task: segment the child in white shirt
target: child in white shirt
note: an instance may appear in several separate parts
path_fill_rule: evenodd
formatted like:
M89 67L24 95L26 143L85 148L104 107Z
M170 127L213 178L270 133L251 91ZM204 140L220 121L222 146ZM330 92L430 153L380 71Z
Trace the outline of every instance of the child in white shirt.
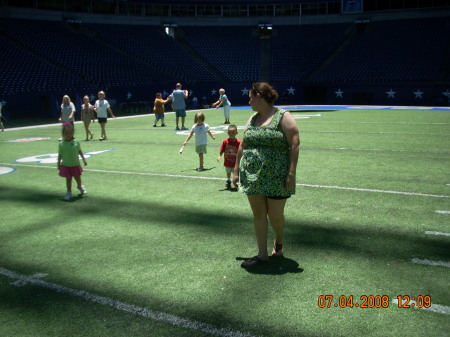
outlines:
M205 117L202 112L196 113L194 121L196 124L193 126L189 135L183 144L184 147L192 137L195 133L196 145L196 152L198 152L200 165L197 169L199 172L204 170L204 163L203 154L207 154L207 148L208 140L207 135L209 134L214 141L215 138L210 131L208 124L204 123Z

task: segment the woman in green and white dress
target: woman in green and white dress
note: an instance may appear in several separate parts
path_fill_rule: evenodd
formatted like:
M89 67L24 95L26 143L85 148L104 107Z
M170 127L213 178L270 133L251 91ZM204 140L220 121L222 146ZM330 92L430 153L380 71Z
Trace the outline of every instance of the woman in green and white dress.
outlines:
M258 245L258 254L242 263L242 267L247 268L268 261L267 249L268 223L269 220L275 233L274 245L271 256L282 256L283 231L285 225L284 210L287 199L295 193L296 173L300 143L298 126L289 111L274 107L274 103L278 97L278 93L267 82L258 82L253 84L252 88L249 93L251 107L256 112L250 118L245 129L242 142L238 152L237 161L234 171L234 182L239 184L239 191L246 194L252 209L255 233Z

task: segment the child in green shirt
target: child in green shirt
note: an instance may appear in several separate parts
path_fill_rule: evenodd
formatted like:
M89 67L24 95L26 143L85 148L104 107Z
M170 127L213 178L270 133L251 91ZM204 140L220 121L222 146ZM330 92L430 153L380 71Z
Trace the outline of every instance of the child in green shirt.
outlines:
M87 193L81 182L82 167L80 165L79 155L81 157L85 166L88 165L81 149L80 144L74 137L74 126L69 122L63 123L62 135L62 139L59 144L58 159L57 163L60 176L66 178L67 193L64 197L64 200L69 201L72 196L71 190L72 186L72 177L76 180L78 189L82 195Z

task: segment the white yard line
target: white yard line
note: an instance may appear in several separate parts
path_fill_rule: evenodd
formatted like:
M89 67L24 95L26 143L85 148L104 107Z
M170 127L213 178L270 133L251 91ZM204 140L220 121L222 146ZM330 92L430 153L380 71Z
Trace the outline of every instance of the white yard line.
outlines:
M450 211L438 210L436 210L435 213L442 214L450 214Z
M432 305L428 308L424 307L419 307L417 306L417 302L415 301L410 300L408 303L410 306L411 307L419 309L433 312L448 315L450 315L450 307L442 305L436 304L430 304ZM393 299L392 301L394 304L398 304L398 300L397 299Z
M442 261L435 261L426 259L422 259L414 258L411 261L412 263L426 265L432 266L445 267L450 268L450 262Z
M350 187L334 186L321 185L307 184L296 184L296 186L300 186L314 188L321 188L341 190L357 191L362 192L381 193L402 195L415 196L431 197L442 198L450 198L450 195L440 195L423 193L413 192L407 192L387 190L370 189ZM143 172L121 171L108 170L92 169L83 168L84 171L97 172L103 173L118 174L140 175L149 176L169 177L178 178L194 179L213 180L223 180L223 178L213 177L184 175L166 174ZM33 165L13 163L0 163L0 165L9 166L25 167L40 168L44 168L56 170L56 166L49 166Z
M443 198L450 198L450 196L446 195L440 195L421 193L396 191L388 190L369 189L359 188L347 187L335 186L317 185L303 184L297 184L297 186L311 187L318 188L326 188L330 189L347 190L355 191L370 192L378 193L397 194L403 195L418 196L434 197Z
M450 237L450 233L441 232L435 231L425 231L425 234L430 235L442 236L446 236Z
M423 133L401 132L393 132L373 131L375 132L369 131L342 131L320 130L316 130L312 131L306 130L302 130L302 133L333 133L354 134L369 134L390 135L415 135L436 136L444 136L448 137L449 135L450 134L436 133Z
M349 151L357 151L388 152L394 152L415 153L436 154L442 154L446 155L450 154L450 152L431 151L411 150L386 149L376 149L378 148L371 149L359 148L333 147L319 147L303 146L302 149L311 150L328 150Z
M101 296L85 291L66 287L57 284L44 281L41 278L46 276L46 274L38 274L31 276L22 275L0 267L0 274L12 279L16 280L12 285L19 286L24 286L28 284L48 289L57 293L65 294L70 296L82 298L87 301L109 307L136 315L193 330L208 333L215 336L236 337L252 337L252 335L238 331L231 330L217 327L213 325L183 318L178 316L158 311L154 311L150 309L123 302L107 297Z

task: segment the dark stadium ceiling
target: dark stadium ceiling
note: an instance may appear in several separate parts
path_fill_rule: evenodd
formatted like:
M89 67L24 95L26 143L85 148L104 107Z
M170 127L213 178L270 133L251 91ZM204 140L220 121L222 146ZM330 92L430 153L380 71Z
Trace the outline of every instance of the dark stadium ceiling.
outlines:
M268 5L291 4L311 3L326 2L339 2L342 0L274 0L270 1L252 0L227 0L223 1L205 0L195 0L191 1L181 0L167 0L169 1L157 0L107 0L104 2L125 2L132 3L151 4L174 5Z

